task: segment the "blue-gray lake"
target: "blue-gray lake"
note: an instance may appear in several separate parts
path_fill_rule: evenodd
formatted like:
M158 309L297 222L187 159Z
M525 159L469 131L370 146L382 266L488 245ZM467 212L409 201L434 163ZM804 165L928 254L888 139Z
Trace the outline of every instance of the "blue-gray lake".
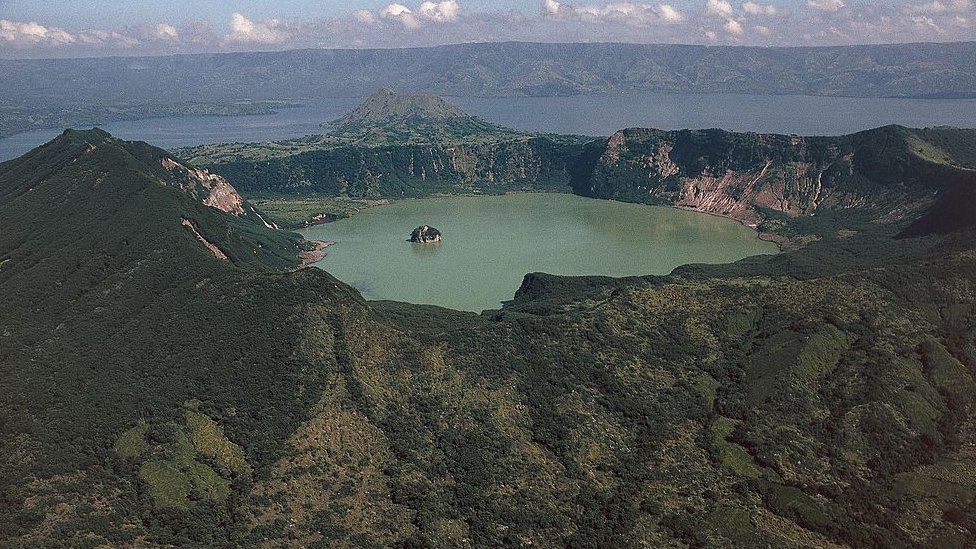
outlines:
M840 135L889 124L900 124L912 127L951 125L959 127L976 127L976 100L808 97L729 94L692 94L645 93L630 95L589 95L562 97L458 98L451 99L470 113L500 124L528 131L605 135L626 127L649 127L662 129L719 128L736 131L809 135ZM308 106L281 110L278 114L228 117L203 116L153 119L103 124L103 128L121 138L144 141L166 148L225 142L247 142L289 139L322 132L318 124L343 116L360 102L358 98L327 98L310 101ZM0 140L0 161L14 158L55 137L61 128L24 133Z

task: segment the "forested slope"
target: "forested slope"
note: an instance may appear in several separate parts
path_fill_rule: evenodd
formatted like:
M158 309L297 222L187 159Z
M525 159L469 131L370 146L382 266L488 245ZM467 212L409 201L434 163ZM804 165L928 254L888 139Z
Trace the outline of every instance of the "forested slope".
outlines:
M166 169L168 154L145 145L120 142L100 132L72 132L16 161L0 165L0 213L7 221L0 240L0 389L0 545L18 547L78 545L457 546L966 546L976 542L973 411L976 389L976 263L970 229L895 239L926 211L881 219L857 205L811 217L781 218L788 228L821 237L802 249L725 266L688 266L669 276L623 279L528 276L511 307L479 315L399 303L365 303L354 291L318 269L292 270L298 237L267 228L254 209L241 216L204 203L213 194L186 164ZM973 150L952 139L939 148L965 159ZM893 176L892 193L916 183ZM947 190L926 179L936 202ZM197 235L226 255L221 259Z

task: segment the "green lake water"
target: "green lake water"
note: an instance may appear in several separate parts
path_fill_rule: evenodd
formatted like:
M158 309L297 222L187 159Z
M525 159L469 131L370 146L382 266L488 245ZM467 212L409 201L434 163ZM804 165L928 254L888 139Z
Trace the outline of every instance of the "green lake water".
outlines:
M501 196L439 198L406 200L368 209L350 218L302 231L306 238L336 242L318 266L359 290L367 299L401 301L475 311L500 307L501 302L512 298L526 273L541 272L564 275L593 275L620 276L666 274L678 266L691 263L728 263L751 255L776 253L776 246L758 239L756 232L732 220L674 209L584 198L565 194L517 194ZM444 240L439 244L415 244L407 241L413 228L426 224L441 230Z

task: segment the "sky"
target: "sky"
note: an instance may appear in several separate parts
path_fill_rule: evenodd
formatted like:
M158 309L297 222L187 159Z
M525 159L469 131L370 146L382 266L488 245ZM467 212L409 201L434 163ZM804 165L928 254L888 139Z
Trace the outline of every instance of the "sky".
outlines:
M667 0L655 1L599 0L227 0L61 0L50 2L34 0L0 0L0 58L17 58L136 55L237 51L260 51L302 48L367 48L410 47L485 41L685 43L697 44L783 46L976 40L976 0Z

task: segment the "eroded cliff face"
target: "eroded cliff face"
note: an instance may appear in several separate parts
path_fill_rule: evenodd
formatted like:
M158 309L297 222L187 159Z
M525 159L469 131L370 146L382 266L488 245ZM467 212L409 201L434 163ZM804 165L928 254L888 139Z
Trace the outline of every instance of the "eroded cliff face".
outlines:
M244 200L232 185L223 177L201 168L190 168L169 157L164 157L160 162L161 166L176 176L177 183L181 189L191 194L206 205L236 216L245 215Z
M770 212L780 212L789 216L815 215L820 208L854 208L876 205L895 218L906 215L931 202L940 183L964 175L959 169L920 156L905 128L883 128L860 134L833 138L729 133L718 130L665 132L656 130L632 129L619 131L604 142L591 144L585 157L589 157L574 175L573 191L587 196L670 205L730 217L755 226Z
M204 205L237 217L247 218L258 221L266 228L276 230L280 228L274 222L267 219L251 204L244 199L235 188L222 176L202 168L192 167L185 165L170 157L165 156L159 162L163 169L167 171L169 176L163 179L164 184L176 186L193 197Z

